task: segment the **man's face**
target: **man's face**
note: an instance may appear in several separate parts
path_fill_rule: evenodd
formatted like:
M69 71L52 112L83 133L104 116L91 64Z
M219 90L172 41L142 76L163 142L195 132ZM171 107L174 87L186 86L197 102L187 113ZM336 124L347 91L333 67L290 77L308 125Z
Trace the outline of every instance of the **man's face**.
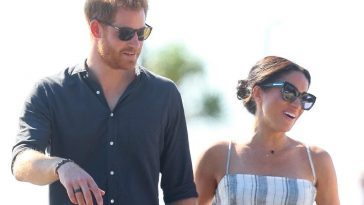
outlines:
M102 30L102 37L99 39L97 47L100 55L104 62L113 69L134 70L136 63L141 51L143 45L143 41L139 41L135 32L134 35L130 40L123 40L125 41L119 39L119 31L112 26L103 24ZM131 10L120 7L117 12L114 22L110 22L113 26L120 27L128 27L134 29L139 29L145 27L145 14L143 9L137 10Z

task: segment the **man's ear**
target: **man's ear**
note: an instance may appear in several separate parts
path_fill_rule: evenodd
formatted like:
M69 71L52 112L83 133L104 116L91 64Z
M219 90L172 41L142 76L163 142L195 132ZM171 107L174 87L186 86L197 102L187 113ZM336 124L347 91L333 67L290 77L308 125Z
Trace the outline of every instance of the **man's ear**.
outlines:
M101 24L96 20L92 20L90 23L90 29L91 33L94 38L101 38Z

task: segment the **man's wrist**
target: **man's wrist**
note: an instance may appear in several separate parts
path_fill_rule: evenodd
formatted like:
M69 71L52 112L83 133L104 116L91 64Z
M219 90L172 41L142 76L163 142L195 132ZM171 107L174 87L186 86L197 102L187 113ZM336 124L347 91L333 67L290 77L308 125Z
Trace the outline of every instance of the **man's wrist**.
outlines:
M71 162L75 162L73 160L69 159L63 159L57 163L55 169L55 173L58 177L58 172L59 168L65 164Z

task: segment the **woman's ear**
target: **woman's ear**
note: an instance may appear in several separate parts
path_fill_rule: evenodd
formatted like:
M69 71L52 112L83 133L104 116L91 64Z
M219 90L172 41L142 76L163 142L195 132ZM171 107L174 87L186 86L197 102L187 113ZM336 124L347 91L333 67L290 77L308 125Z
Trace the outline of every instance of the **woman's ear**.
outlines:
M91 33L94 38L100 38L101 36L100 30L101 24L96 20L92 20L90 23L90 29Z
M259 105L262 101L262 89L258 86L257 85L253 87L252 92L252 97L257 104L259 103Z

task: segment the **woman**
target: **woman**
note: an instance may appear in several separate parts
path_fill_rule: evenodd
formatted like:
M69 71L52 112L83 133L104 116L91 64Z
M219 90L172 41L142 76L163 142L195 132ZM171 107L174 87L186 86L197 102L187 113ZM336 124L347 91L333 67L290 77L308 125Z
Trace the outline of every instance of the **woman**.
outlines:
M336 176L333 164L330 155L322 149L314 146L309 146L286 135L304 111L311 109L315 102L316 96L307 93L311 80L310 74L307 70L288 60L280 57L268 56L258 62L250 71L248 78L240 81L237 90L237 95L249 112L255 115L254 137L247 143L220 142L205 151L197 164L195 178L199 197L198 201L200 205L208 204L245 205L312 205L315 200L317 205L340 205L338 194Z

